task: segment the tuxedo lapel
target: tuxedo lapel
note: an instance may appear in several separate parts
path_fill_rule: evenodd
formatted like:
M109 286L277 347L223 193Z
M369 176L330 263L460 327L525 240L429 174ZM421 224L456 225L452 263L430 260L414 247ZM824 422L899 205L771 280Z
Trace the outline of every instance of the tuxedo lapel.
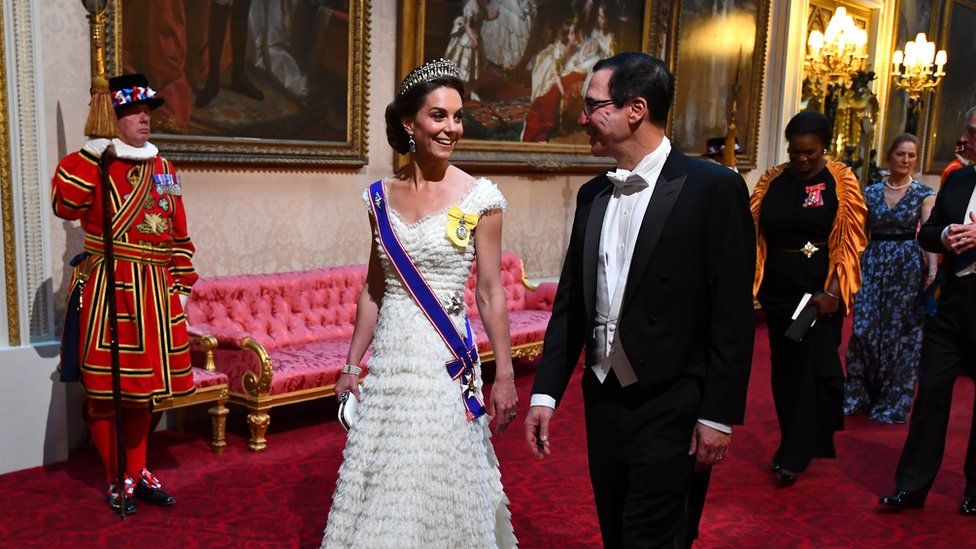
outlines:
M628 273L626 289L621 307L621 316L634 292L635 286L641 279L673 207L687 178L683 168L685 156L679 151L673 148L657 181L639 230Z
M971 167L961 168L969 171L967 180L957 187L957 191L958 197L952 201L959 209L957 213L950 222L957 223L968 224L972 222L966 216L968 206L971 197L976 186L976 171Z
M586 318L591 319L595 317L595 298L599 249L602 231L602 227L613 186L608 184L606 188L598 194L591 204L587 219L583 253L583 288L585 309L587 314Z

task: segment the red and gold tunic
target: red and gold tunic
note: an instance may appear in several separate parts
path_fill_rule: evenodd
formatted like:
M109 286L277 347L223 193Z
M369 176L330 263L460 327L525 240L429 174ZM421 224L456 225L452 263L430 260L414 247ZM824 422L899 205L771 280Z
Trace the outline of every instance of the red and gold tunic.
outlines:
M148 160L112 159L108 167L111 183L110 198L115 215L113 222L116 288L115 293L118 315L122 398L140 402L190 394L194 389L191 372L187 326L179 294L189 295L191 286L198 278L191 263L194 247L187 233L186 217L177 176L171 164L159 155ZM79 219L86 234L84 248L88 255L75 268L68 294L82 284L80 307L80 358L83 384L90 398L112 399L111 365L102 233L102 186L100 182L99 156L85 149L61 159L52 182L52 203L56 216L70 220Z

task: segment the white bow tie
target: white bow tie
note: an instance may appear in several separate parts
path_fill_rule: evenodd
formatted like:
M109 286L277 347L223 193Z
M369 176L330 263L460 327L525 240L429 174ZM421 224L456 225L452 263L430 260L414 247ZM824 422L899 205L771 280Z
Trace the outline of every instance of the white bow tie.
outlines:
M623 169L617 168L614 172L606 172L606 176L613 182L615 188L620 189L635 187L646 187L647 183L641 176L633 172Z

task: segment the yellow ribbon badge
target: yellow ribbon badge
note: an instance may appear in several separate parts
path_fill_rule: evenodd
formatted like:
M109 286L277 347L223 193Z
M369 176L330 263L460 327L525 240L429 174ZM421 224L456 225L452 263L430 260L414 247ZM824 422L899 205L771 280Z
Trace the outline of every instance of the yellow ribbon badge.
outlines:
M467 247L472 231L477 225L479 217L477 213L465 213L456 205L451 207L448 213L448 220L446 232L446 236L455 246L462 247Z

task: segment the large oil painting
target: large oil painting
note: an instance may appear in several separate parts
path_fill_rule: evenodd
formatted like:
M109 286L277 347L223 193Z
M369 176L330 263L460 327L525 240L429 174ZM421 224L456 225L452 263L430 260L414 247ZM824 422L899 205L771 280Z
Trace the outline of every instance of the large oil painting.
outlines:
M690 155L702 154L708 139L726 136L734 96L736 104L736 136L742 147L737 157L741 168L755 167L765 54L769 0L681 0L677 28L677 45L674 52L677 86L671 126L672 140L677 147Z
M422 62L443 57L457 62L467 87L464 102L464 137L454 157L458 163L486 168L573 169L607 164L609 160L590 156L587 136L578 123L585 81L597 61L620 51L647 50L651 0L407 0L401 2L400 76Z
M899 0L897 7L897 13L895 21L895 36L891 51L903 50L907 41L913 40L919 32L929 33L932 26L935 0ZM907 93L902 89L894 85L893 80L888 91L888 100L884 103L886 112L883 138L880 146L883 152L893 138L904 131L908 120L909 99ZM924 120L919 120L919 128L924 127ZM930 95L923 99L928 102ZM933 38L930 33L929 38Z
M925 173L940 173L954 157L954 146L962 131L963 118L968 109L976 104L976 80L973 69L976 54L976 0L947 0L944 10L938 46L950 53L945 69L947 73L936 93L929 118L925 169Z
M368 60L368 0L114 0L110 28L112 72L140 72L146 74L166 104L153 112L154 140L173 160L209 163L249 163L291 165L361 165L366 162L365 123L366 72Z

